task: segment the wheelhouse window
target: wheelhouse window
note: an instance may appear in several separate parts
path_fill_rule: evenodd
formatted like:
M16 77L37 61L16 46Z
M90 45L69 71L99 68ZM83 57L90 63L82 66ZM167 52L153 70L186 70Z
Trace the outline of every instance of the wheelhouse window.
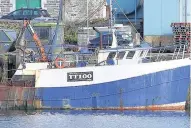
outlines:
M126 57L126 59L132 59L135 54L135 51L129 51Z
M113 59L115 57L116 53L117 52L110 52L107 58L108 59Z
M119 60L123 59L124 56L126 52L124 51L120 52L117 54L117 59Z

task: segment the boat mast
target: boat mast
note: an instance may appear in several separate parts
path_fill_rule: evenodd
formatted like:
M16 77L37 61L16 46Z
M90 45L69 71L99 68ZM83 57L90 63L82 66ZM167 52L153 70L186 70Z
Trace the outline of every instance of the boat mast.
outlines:
M113 21L113 11L112 2L114 1L110 0L110 22L111 28L110 28L112 36L112 41L111 48L116 48L118 46L117 41L117 39L115 33L115 29L112 27L114 26Z
M63 5L64 7L62 9L62 20L63 34L63 43L65 43L65 23L66 19L65 21L66 17L65 15L66 13L66 1L65 0L63 1Z
M110 17L109 22L110 27L109 32L110 33L112 34L112 23L113 25L112 18L112 0L110 0L109 7L110 12L109 15L109 19ZM108 45L109 47L109 43L110 41L108 36L108 38Z
M52 62L61 52L62 50L63 52L64 36L64 28L65 12L65 0L60 0L59 5L59 11L58 18L56 26L55 33L53 37L52 43L51 54L52 52L51 58Z

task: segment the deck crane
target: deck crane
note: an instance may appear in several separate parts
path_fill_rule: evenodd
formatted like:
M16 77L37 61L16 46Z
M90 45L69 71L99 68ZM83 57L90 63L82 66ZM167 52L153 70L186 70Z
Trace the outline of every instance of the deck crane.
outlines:
M48 61L45 51L45 49L42 44L39 38L38 37L37 33L36 33L30 23L30 21L26 20L24 20L24 27L23 31L27 28L31 34L33 39L34 40L36 45L39 50L40 56L41 56L40 61L43 62L47 62Z
M40 56L41 56L40 60L41 62L45 62L48 61L45 51L45 50L39 38L38 37L37 33L35 32L29 20L24 20L24 24L23 25L23 21L19 21L5 20L0 20L0 28L7 29L12 29L16 31L18 35L17 39L16 40L13 44L14 45L18 45L21 40L22 37L26 29L28 29L30 33L32 36L33 40L34 40L36 45L39 50Z
M5 79L2 78L7 77L11 79L19 65L21 64L24 66L25 66L23 62L25 61L25 55L24 55L26 52L24 40L24 34L26 30L27 29L32 36L33 39L37 47L39 54L40 54L39 61L44 62L48 62L47 56L45 52L45 49L40 40L37 34L34 30L29 20L19 21L10 21L0 20L0 28L3 29L10 29L15 30L16 34L17 32L17 37L6 51L5 55L12 55L5 58L7 59L3 59L6 57L1 58L1 55L0 58L0 82ZM8 73L5 73L9 76L3 76L3 71ZM12 58L16 57L16 61ZM10 57L13 55L15 57ZM8 65L10 66L5 66L3 65ZM8 80L7 78L6 80Z

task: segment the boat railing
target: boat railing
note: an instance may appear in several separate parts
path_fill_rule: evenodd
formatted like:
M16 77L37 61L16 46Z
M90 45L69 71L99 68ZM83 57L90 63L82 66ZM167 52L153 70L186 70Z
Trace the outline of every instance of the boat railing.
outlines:
M142 47L133 48L114 48L99 50L101 49L95 49L94 52L78 52L80 51L75 52L71 51L67 52L63 52L63 53L58 55L50 54L50 56L54 56L62 58L66 59L65 60L64 62L65 68L70 67L76 67L93 66L98 65L99 61L98 54L103 53L108 53L105 57L105 64L103 65L107 65L107 55L111 52L116 52L116 53L116 57L119 52L124 51L134 51L138 50L145 51L145 55L144 56L140 56L139 59L145 59L150 60L146 62L156 62L172 60L179 59L183 59L189 57L189 53L188 46L187 44L175 44L171 45L160 47L151 48L153 47L141 48ZM38 60L40 57L40 55L36 54L33 56L32 57L29 53L28 55L22 56L25 57L24 62L25 63L36 63L40 62ZM48 64L49 62L51 68L55 68L55 60L48 61ZM121 61L116 58L116 64L118 64L118 61ZM172 52L167 52L170 50ZM7 56L8 56L7 54L3 54Z
M172 44L174 45L169 45L158 48L156 49L158 49L158 53L156 53L156 60L154 61L165 61L170 60L183 59L189 57L189 53L188 46L187 44Z
M71 52L65 52L63 53L58 55L56 54L51 54L51 56L55 56L56 57L52 60L48 61L48 64L49 62L51 68L54 68L55 63L58 58L59 58L63 59L61 60L57 63L61 63L63 64L65 68L73 67L77 67L81 65L82 66L86 66L95 65L97 62L97 54L95 53L87 53ZM39 55L36 55L32 57L35 59L31 59L31 56L29 56L25 58L25 62L30 63L42 63L38 61ZM32 60L34 61L31 61Z
M69 66L71 62L72 65L76 64L75 65L79 62L86 62L88 66L89 65L94 65L98 64L98 52L101 53L107 53L114 52L118 53L121 51L134 51L138 50L147 51L147 54L139 59L146 58L150 60L150 62L155 62L172 60L177 59L183 59L186 57L188 57L188 52L187 48L188 48L187 44L172 44L174 45L169 45L165 46L152 48L153 47L141 48L118 48L120 49L116 48L107 50L105 49L101 50L97 49L94 49L94 52L88 53L72 52L66 53L64 52L58 56L66 59L65 63L68 63ZM72 57L66 57L68 56L73 56L73 60ZM51 56L53 55L52 53ZM38 58L37 55L36 57Z

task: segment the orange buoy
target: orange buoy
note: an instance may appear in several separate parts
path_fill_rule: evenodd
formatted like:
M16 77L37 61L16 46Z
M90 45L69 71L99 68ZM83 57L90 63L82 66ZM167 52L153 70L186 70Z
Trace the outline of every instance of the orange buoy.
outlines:
M64 68L64 64L65 60L64 58L58 58L55 60L55 64L56 68L61 68L59 69Z

